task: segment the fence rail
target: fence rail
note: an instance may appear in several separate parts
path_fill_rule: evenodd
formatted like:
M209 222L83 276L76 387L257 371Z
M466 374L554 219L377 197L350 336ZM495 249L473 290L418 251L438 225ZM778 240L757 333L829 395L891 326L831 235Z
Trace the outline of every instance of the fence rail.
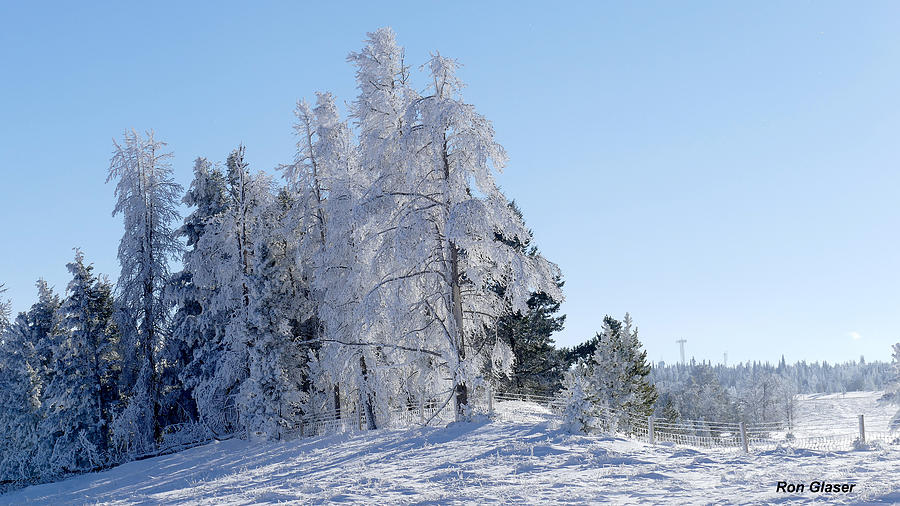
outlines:
M708 448L740 448L769 449L784 447L832 451L868 448L889 445L900 445L900 431L888 430L890 417L878 415L867 418L860 414L857 419L846 419L840 424L809 424L783 421L748 424L743 423L685 419L671 421L637 414L601 409L597 418L602 422L594 428L610 430L611 425L616 432L628 437L651 443L673 443L679 445ZM544 396L532 396L517 394L500 394L495 397L502 401L517 400L541 404L559 414L564 403L561 399ZM865 427L867 423L871 427L885 427L874 431ZM858 422L858 430L854 427Z
M883 416L845 420L843 424L769 422L749 424L739 422L684 419L673 421L620 411L600 409L592 427L599 431L614 432L626 437L654 444L671 444L704 448L729 448L758 449L789 448L837 451L893 445L900 445L900 432L888 430L887 418ZM504 392L494 393L486 389L470 396L470 409L474 412L486 413L496 420L532 420L560 423L565 405L563 398L553 396ZM314 436L365 430L367 425L365 415L358 409L341 409L322 412L306 416L301 423L286 430L282 436L288 438ZM387 426L394 427L449 423L456 418L455 407L452 402L443 403L412 403L395 408L376 417L391 420Z

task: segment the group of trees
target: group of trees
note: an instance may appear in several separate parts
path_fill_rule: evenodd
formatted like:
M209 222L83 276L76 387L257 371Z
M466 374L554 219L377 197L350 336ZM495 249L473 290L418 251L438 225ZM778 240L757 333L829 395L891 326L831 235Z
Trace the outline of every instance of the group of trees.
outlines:
M596 337L571 349L555 349L551 336L565 324L559 313L563 285L560 270L539 253L518 207L499 190L493 177L507 159L488 121L461 98L456 62L435 53L426 64L430 85L424 94L413 89L403 51L388 28L371 33L364 48L347 59L355 66L358 91L348 121L340 117L332 94L318 93L314 106L302 101L296 107L296 157L278 168L284 182L250 168L241 145L220 164L197 157L187 192L174 180L170 154L152 131L143 136L131 131L115 144L106 182L115 182L115 215L122 215L125 230L117 253L122 268L116 285L95 274L78 249L68 268L72 277L62 297L39 280L37 302L10 322L10 303L0 301L0 424L0 486L46 480L147 455L180 441L236 435L278 439L316 415L362 420L368 429L391 425L410 406L447 409L464 419L487 389L551 394L564 387L567 420L575 429L629 430L627 414L728 418L729 389L710 367L651 370L629 314L620 321L607 316ZM751 399L783 391L765 370L751 373L753 388L740 406L765 406L753 417L765 420L784 409ZM191 210L182 220L180 203Z
M0 488L18 480L45 480L72 471L95 468L105 463L110 450L110 427L119 402L118 391L122 363L119 345L120 335L114 320L112 286L106 279L95 276L92 267L84 263L83 255L76 250L75 259L66 266L73 277L68 285L65 298L61 298L42 280L37 283L39 301L10 323L4 310L0 316L0 350L3 360L0 370L0 423L5 427L0 446Z
M485 387L552 390L565 367L549 336L563 325L555 314L562 299L560 270L537 251L519 210L498 188L493 176L507 161L488 120L462 99L455 61L435 53L426 64L430 85L423 94L411 87L403 51L388 28L371 33L363 49L347 58L355 67L359 92L347 120L341 119L331 93L319 93L313 106L301 100L296 109L297 152L294 161L279 167L284 183L249 167L241 145L220 165L198 157L187 193L174 180L170 154L153 133L128 132L115 144L107 181L115 184L115 215L121 215L125 227L118 254L122 270L115 286L95 275L79 251L69 267L73 277L62 298L40 281L38 302L10 323L6 304L0 310L3 359L0 369L0 421L6 428L0 454L3 482L46 480L69 472L91 469L152 453L182 436L224 437L236 434L278 439L308 418L325 412L337 417L360 416L369 428L391 425L396 413L412 405L444 407L464 419ZM545 353L555 357L548 365L533 357ZM191 210L183 220L179 216L180 202Z
M800 362L788 365L783 357L777 365L755 362L741 363L729 366L692 361L688 364L668 364L661 362L654 365L650 378L661 393L655 415L670 419L679 417L695 420L756 423L792 420L795 403L795 395L805 393L829 393L883 389L887 386L889 364L880 362L852 361L839 364Z

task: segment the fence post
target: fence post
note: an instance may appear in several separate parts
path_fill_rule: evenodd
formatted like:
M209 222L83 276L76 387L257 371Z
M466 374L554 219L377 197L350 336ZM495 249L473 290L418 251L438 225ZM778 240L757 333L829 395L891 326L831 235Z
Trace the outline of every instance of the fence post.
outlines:
M488 384L487 390L488 400L488 410L489 416L493 416L494 414L493 403L493 390L492 385Z
M865 433L864 419L864 415L860 414L859 416L858 414L859 422L859 439L861 444L866 444Z
M652 416L648 416L648 430L649 440L650 444L655 444L654 418Z
M746 428L744 422L740 422L739 427L740 429L741 441L744 453L749 453L748 444L748 440L746 432Z

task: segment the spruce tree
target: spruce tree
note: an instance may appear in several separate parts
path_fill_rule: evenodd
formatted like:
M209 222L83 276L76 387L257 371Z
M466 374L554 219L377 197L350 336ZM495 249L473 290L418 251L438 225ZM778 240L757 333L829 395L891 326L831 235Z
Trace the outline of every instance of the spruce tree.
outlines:
M109 427L116 398L119 361L117 330L113 322L113 302L109 283L93 275L93 266L84 264L83 254L77 249L75 259L66 266L72 275L65 299L60 308L61 330L54 358L54 368L56 373L47 385L43 395L43 418L39 424L40 430L46 437L38 457L43 471L51 476L95 468L107 462L109 454Z
M183 257L183 270L174 276L170 285L169 298L176 307L172 327L173 344L169 353L173 373L179 362L185 364L173 383L181 383L182 392L176 392L179 398L189 393L191 401L184 401L183 415L188 418L195 416L215 435L223 436L235 429L226 415L226 406L233 405L227 398L237 381L221 381L228 350L225 340L225 330L237 305L226 289L228 277L232 275L230 262L234 255L224 244L223 221L230 205L226 179L222 171L204 158L197 158L194 163L194 177L182 203L193 209L177 232L187 242Z
M579 362L572 373L583 377L577 383L571 379L567 381L567 387L563 397L575 399L572 390L576 384L582 385L593 405L591 416L599 429L612 432L619 431L631 432L630 420L635 416L649 416L653 411L658 395L656 390L649 380L651 369L646 360L646 352L642 351L637 331L634 327L630 315L626 314L621 322L609 316L604 317L602 329L598 334L596 348L590 360Z
M36 283L38 290L38 301L25 312L20 313L12 324L0 337L0 410L0 426L7 428L0 432L0 482L25 483L44 477L43 464L39 457L42 446L48 442L39 429L40 420L45 416L45 407L42 402L47 384L55 379L54 363L61 326L59 318L60 300L43 279Z

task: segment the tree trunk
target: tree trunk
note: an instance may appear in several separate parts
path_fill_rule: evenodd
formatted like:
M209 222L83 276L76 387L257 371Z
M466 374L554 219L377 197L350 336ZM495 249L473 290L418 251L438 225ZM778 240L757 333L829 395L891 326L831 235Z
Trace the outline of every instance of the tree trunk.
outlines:
M458 363L462 363L466 358L464 337L463 314L461 295L458 249L452 241L448 241L450 252L451 306L454 323L454 330L456 335L452 337L455 341ZM461 381L459 377L454 375L454 387L456 398L456 419L460 420L466 417L468 401L468 390L465 381ZM444 173L444 180L449 182L450 176L450 168L447 137L444 133L442 148L442 158ZM451 205L448 200L447 205L448 212Z
M455 325L457 354L458 360L461 364L466 358L465 348L461 294L458 264L458 252L456 247L451 241L450 245L451 253L451 298L452 308ZM456 407L456 419L460 420L466 417L468 401L468 392L466 383L455 377Z
M364 356L360 355L360 364L363 381L363 390L361 393L361 400L363 401L364 405L367 427L368 430L373 430L377 428L374 411L374 393L368 392L368 370Z
M339 384L335 384L333 388L333 397L334 407L336 415L336 419L340 420L341 418L340 389Z

